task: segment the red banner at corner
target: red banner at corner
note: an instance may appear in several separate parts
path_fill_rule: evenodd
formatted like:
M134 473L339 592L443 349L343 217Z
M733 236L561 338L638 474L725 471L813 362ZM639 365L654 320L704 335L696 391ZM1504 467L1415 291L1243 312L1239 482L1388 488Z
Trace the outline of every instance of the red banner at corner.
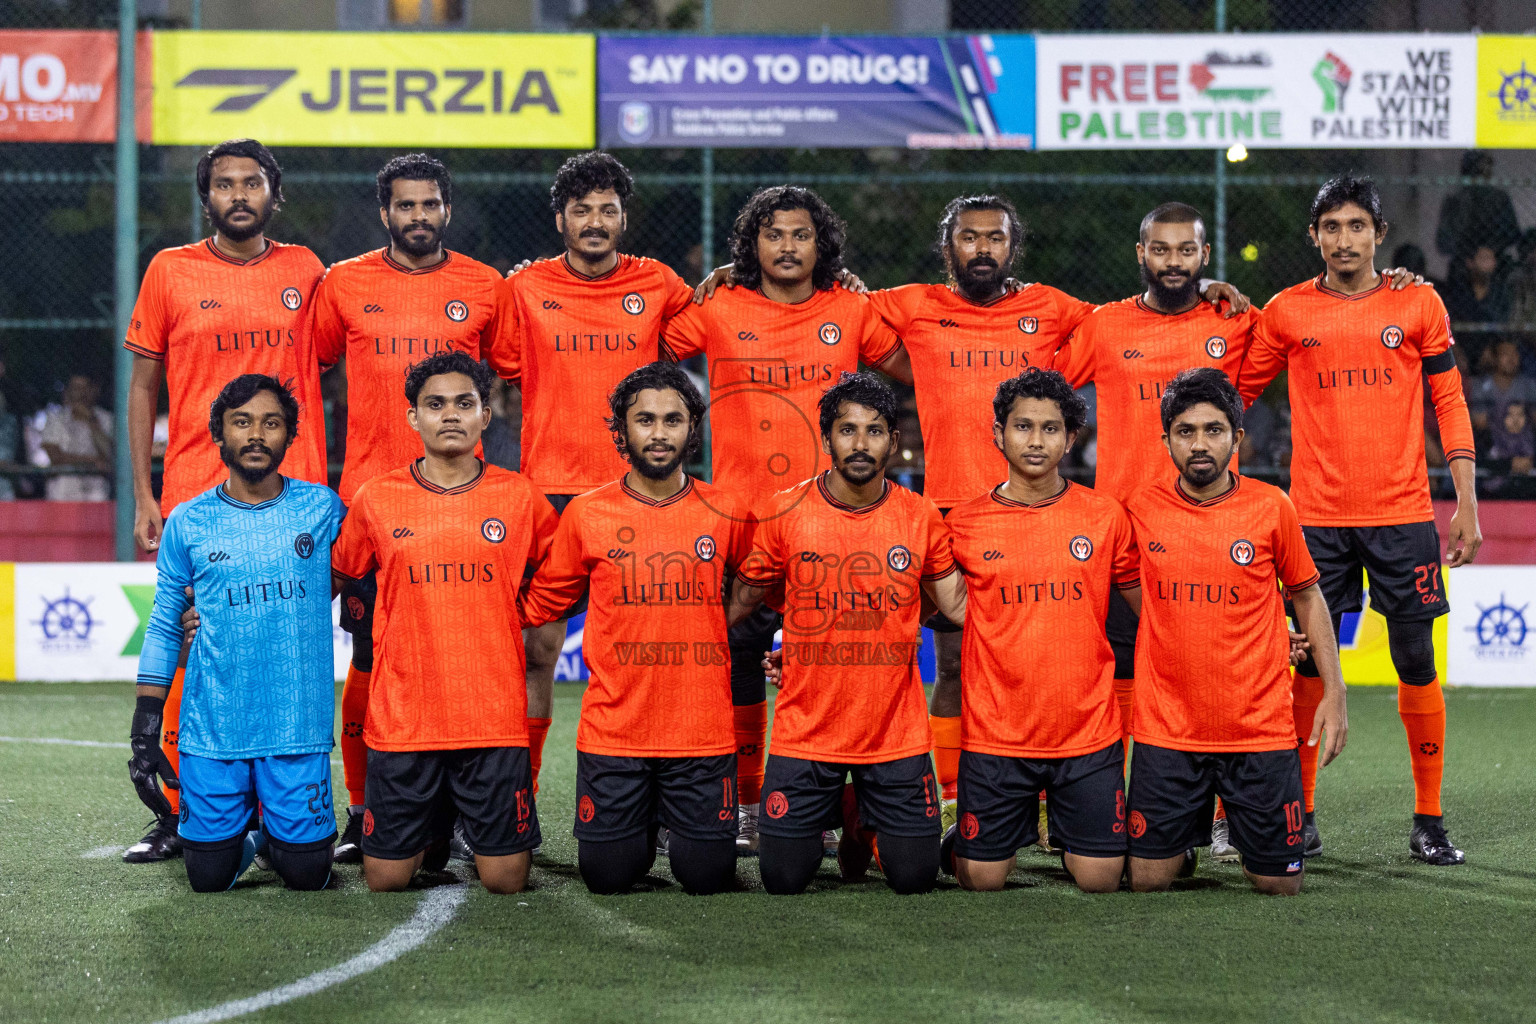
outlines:
M112 142L116 138L118 49L118 33L107 31L42 30L38 31L0 30L0 142ZM150 33L139 33L136 48L136 136L141 143L150 141L152 82Z

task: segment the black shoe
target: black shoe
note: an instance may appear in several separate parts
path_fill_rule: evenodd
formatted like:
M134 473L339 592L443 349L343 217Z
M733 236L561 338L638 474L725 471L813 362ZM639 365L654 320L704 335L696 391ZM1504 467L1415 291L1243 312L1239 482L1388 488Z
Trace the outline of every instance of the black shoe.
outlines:
M420 870L431 873L442 872L446 867L450 856L451 836L439 836L425 851L421 865Z
M955 860L954 851L958 830L958 825L950 825L943 834L940 847L940 867L944 873L951 876L955 876Z
M364 811L353 811L349 809L345 828L334 849L333 863L361 863L363 854L361 845L363 833Z
M175 815L158 816L141 840L128 848L123 855L123 861L130 863L143 863L158 862L182 855L182 842L177 830L178 820Z
M1322 855L1323 850L1323 844L1320 836L1320 832L1315 822L1313 813L1306 813L1302 835L1303 841L1302 857L1308 859Z
M464 861L473 861L475 856L467 840L464 830L462 816L455 820L449 842L449 858Z
M1185 850L1183 861L1176 876L1179 879L1186 879L1194 876L1198 862L1198 851L1194 849Z
M1466 863L1464 853L1453 845L1447 834L1441 817L1415 814L1409 842L1410 853L1413 858L1435 866L1452 866Z

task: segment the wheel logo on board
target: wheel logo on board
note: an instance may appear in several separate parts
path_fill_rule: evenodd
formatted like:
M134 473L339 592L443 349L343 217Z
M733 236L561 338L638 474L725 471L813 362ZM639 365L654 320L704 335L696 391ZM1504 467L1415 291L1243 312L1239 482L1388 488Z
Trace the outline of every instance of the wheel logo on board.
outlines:
M1404 339L1404 333L1401 328L1395 325L1392 325L1385 328L1381 334L1381 342L1386 348L1395 350L1400 347Z
M297 288L289 287L283 290L281 294L281 302L283 306L291 311L297 311L300 307L302 303L302 297Z
M1076 561L1085 562L1092 556L1093 546L1091 539L1083 535L1077 535L1070 540L1069 547L1069 552Z
M832 322L822 324L818 330L818 338L824 344L830 346L838 344L841 338L841 333L839 325Z
M446 304L444 311L447 318L456 323L461 323L468 319L469 313L469 309L466 303L460 300L453 300Z
M497 518L488 518L481 525L482 534L487 541L494 544L500 544L506 537L506 528L503 522Z
M1253 562L1255 555L1255 548L1251 541L1240 539L1232 543L1230 550L1230 556L1235 563L1241 566L1247 566Z
M622 307L627 314L639 316L645 310L645 304L643 296L635 291L624 295L622 302Z

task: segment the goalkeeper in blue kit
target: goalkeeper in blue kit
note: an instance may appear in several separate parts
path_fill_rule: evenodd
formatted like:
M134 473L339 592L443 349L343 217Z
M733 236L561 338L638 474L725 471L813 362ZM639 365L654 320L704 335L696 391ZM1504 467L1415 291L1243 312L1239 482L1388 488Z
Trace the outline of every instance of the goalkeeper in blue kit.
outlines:
M330 550L345 512L339 497L325 486L282 477L277 471L299 428L297 402L287 387L274 377L246 373L228 382L211 407L209 430L230 472L227 481L178 506L167 521L157 560L158 581L141 659L131 738L130 776L141 799L157 815L171 811L158 780L181 791L179 827L190 885L198 893L228 890L258 855L264 855L289 888L322 889L329 879L336 828L330 769L334 707ZM183 615L195 600L198 621L186 664L181 711L179 780L159 747L162 711L183 642ZM261 827L250 827L259 800Z

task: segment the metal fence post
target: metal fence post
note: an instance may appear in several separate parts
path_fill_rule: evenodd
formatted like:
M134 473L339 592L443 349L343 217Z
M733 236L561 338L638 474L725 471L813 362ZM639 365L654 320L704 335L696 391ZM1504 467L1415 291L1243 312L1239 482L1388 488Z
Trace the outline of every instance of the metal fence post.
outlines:
M136 132L136 0L120 0L118 72L119 109L115 149L115 293L114 297L115 399L115 555L120 562L134 560L134 504L132 463L129 453L127 407L133 355L121 346L130 322L138 281L138 158Z

